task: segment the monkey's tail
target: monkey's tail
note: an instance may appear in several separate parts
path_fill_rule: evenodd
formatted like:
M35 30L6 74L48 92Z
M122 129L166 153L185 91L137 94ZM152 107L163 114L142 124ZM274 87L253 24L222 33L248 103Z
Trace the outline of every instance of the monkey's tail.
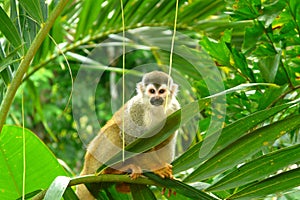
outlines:
M118 192L123 193L130 193L131 192L130 188L130 184L126 183L122 182L124 183L117 183L115 187Z

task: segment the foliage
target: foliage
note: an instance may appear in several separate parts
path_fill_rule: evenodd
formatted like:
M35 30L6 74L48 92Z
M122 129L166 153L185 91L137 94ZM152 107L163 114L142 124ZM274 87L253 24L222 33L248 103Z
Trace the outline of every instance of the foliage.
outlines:
M239 0L227 0L189 1L179 1L179 7L172 73L176 82L184 77L179 95L182 109L170 117L167 124L160 133L146 141L142 138L126 148L135 151L144 151L154 146L166 137L172 129L181 126L177 144L177 158L173 163L176 180L164 180L150 173L132 183L133 194L118 194L113 186L102 190L98 195L103 199L248 199L279 197L294 198L299 194L299 132L300 48L300 8L296 0ZM122 62L120 49L122 49L122 22L120 2L99 0L75 1L10 1L0 1L0 96L1 102L0 124L14 124L21 127L7 125L2 128L0 139L1 165L6 167L1 172L0 191L1 199L15 199L23 195L22 189L29 198L39 193L36 199L44 198L71 199L76 198L71 186L81 183L98 182L133 182L126 176L76 177L82 166L84 152L83 143L88 140L99 131L91 128L90 124L97 123L103 125L111 116L116 105L110 102L120 102L121 92L116 88L122 77ZM149 63L157 63L158 68L166 71L169 64L171 35L165 30L173 30L175 11L175 0L156 0L150 1L124 0L126 39L126 76L133 80L139 80L143 65L148 70L152 69ZM76 81L83 68L87 74L101 75L100 81L88 75L78 94ZM177 196L160 195L162 186L177 191ZM96 110L97 120L93 121L86 113L90 110ZM86 89L95 87L95 95L91 96ZM105 48L97 50L98 44L106 44ZM76 119L76 113L80 107L81 117ZM76 130L85 132L80 139ZM111 163L121 160L117 155ZM10 111L7 117L4 111L7 107ZM129 98L134 88L125 95ZM73 99L79 97L83 100L78 102ZM20 128L24 125L30 130ZM72 94L73 104L69 101ZM18 93L9 92L16 89ZM26 174L24 183L22 178Z

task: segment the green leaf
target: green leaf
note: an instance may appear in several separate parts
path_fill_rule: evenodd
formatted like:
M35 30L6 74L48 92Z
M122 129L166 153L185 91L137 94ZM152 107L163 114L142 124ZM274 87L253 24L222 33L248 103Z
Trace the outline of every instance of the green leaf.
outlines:
M14 50L7 55L6 56L2 49L0 49L0 76L3 80L6 86L8 86L11 82L13 75L9 65L10 65L16 62L18 62L22 59L16 59L14 58L18 57L18 52L22 46L15 48Z
M277 151L264 155L240 167L229 174L205 190L210 191L224 190L236 187L239 187L255 181L260 180L266 177L288 165L296 163L300 161L300 144L289 147L281 149Z
M24 199L30 199L38 194L44 190L39 189L39 190L34 191L29 193L25 195ZM24 197L20 197L15 200L22 200L23 198Z
M65 176L59 176L55 178L55 179L51 184L48 190L47 191L44 199L47 200L61 199L70 181L70 178Z
M65 192L63 196L64 200L79 200L73 189L71 187L67 187L67 190L66 188Z
M11 43L15 48L16 48L22 45L22 40L19 33L17 29L14 25L13 23L2 8L1 6L0 8L0 21L1 27L0 25L0 30Z
M1 168L0 173L0 199L16 199L22 195L23 160L26 159L26 183L31 183L26 185L26 194L43 188L48 188L52 181L59 175L67 175L63 168L52 153L45 145L35 134L24 128L25 139L26 143L25 144L26 157L23 158L23 129L19 127L11 126L4 126L4 127L0 135L0 164Z
M40 23L44 22L43 13L41 7L41 3L39 3L43 1L37 0L19 0L19 1L22 6L29 14L34 20Z
M23 47L21 46L17 47L14 50L4 57L4 55L2 56L0 56L0 73L8 67L8 65L12 64L12 63L20 61L20 59L14 59L16 58L18 54L18 50L19 50ZM2 51L1 49L0 51ZM2 57L4 58L1 58Z
M234 62L234 66L241 71L243 75L247 77L254 82L255 82L255 80L254 76L252 72L248 66L248 64L246 58L244 54L239 52L236 48L232 48L231 51Z
M227 30L227 34L223 36L223 40L219 41L221 42L212 41L214 40L207 38L209 37L203 37L202 41L200 43L205 50L215 59L216 59L219 64L221 65L230 66L230 52L225 42L227 42L226 39L232 34L228 31Z
M192 167L199 165L200 163L213 156L224 149L227 146L235 141L242 136L249 130L256 126L270 117L287 108L293 104L286 104L278 106L272 108L259 111L248 116L238 120L227 126L223 129L221 134L217 142L214 147L206 157L200 157L199 153L203 143L201 141L192 147L182 155L173 162L173 170L175 174L181 171L186 170ZM215 133L208 137L215 137Z
M189 6L188 5L186 9L183 9L181 13L180 12L178 16L179 20L177 21L187 22L192 18L197 18L198 20L203 19L205 19L210 15L217 13L217 12L222 10L226 4L221 0L208 0L206 1L195 1L191 2ZM194 11L196 10L197 12Z
M273 56L261 57L258 62L258 65L260 69L261 74L265 80L266 82L273 83L275 79L278 69L280 63L281 53L279 53Z
M242 200L255 199L266 196L270 194L277 193L281 191L283 191L296 187L300 185L300 168L296 168L296 169L281 173L280 174L267 179L262 181L258 183L253 184L229 197L228 199L237 199Z
M292 130L299 127L300 115L294 116L274 123L263 127L256 130L247 134L235 142L231 144L213 157L205 162L197 168L194 172L184 179L185 182L189 182L198 181L205 179L227 170L242 162L262 149L262 147L271 145L277 138Z
M297 22L297 26L300 27L300 18L299 11L300 13L300 8L298 0L288 0L290 1L286 1L289 3L291 12L295 19L294 18L295 22L296 24Z
M96 20L101 9L102 5L100 5L104 2L94 1L83 1L82 4L82 9L79 16L79 20L76 31L75 39L77 39L81 37L81 36L88 35L88 33L90 30L92 26L94 21Z
M239 20L252 19L254 19L258 17L259 15L259 11L261 7L261 1L259 0L249 0L247 1L235 1L238 3L234 4L234 6L235 9L233 14L231 14L232 17Z
M286 6L286 2L284 1L276 1L269 4L264 4L263 7L263 15L259 16L259 20L264 22L264 26L267 27L269 27L282 11Z
M248 51L249 51L256 47L256 43L260 40L264 32L264 31L263 27L256 23L251 27L249 27L244 30L246 30L243 44L242 49L247 52Z
M163 179L160 177L152 173L148 172L146 173L144 173L144 175L160 184L164 187L171 189L181 194L192 199L210 200L214 200L215 198L201 191L196 189L193 187L179 181L172 179Z
M130 187L133 199L134 200L156 200L156 198L152 191L145 185L135 184L131 184Z
M288 84L284 84L286 85L272 87L266 88L264 93L262 97L260 98L264 101L259 101L259 104L258 109L261 110L266 108L274 103L274 101L278 100L282 94L288 90Z

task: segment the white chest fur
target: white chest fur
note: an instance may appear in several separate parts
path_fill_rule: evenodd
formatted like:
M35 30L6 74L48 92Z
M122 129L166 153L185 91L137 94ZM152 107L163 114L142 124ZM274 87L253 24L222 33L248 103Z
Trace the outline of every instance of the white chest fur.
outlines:
M151 133L146 137L151 137L160 131L163 127L165 122L168 115L166 113L170 114L175 111L167 109L166 112L163 105L159 106L155 106L148 104L146 104L137 97L131 99L126 110L124 112L124 116L127 116L124 120L125 136L126 144L133 142L137 138L142 137L146 132ZM148 131L152 130L152 132Z

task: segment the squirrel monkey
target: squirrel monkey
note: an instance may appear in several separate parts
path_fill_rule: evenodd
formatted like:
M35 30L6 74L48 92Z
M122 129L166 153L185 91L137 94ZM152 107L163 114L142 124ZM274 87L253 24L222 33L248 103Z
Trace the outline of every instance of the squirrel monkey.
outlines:
M120 108L100 131L98 135L94 138L88 146L83 169L80 175L94 174L102 164L107 161L122 149L123 142L127 145L139 137L147 131L156 128L152 135L155 135L158 131L157 126L171 114L180 108L179 102L176 99L178 85L174 83L171 77L166 73L158 71L153 71L144 75L141 82L138 83L136 89L137 95L133 97L121 108ZM171 162L174 158L175 154L176 132L166 140L149 151L135 155L134 157L130 158L125 161L110 167L101 172L103 174L124 174L129 171L132 179L139 177L143 170L151 171L163 178L173 178ZM80 199L95 199L83 184L77 187L77 193ZM124 131L125 133L125 141L122 140Z

